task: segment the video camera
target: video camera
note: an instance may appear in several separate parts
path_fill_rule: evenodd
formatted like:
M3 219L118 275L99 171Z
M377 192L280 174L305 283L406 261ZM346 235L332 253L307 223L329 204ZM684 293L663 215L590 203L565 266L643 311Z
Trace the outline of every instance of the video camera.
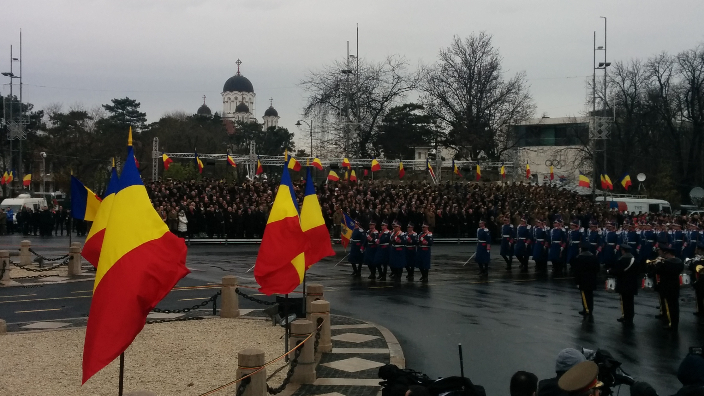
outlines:
M632 386L635 382L635 379L624 371L621 367L622 363L616 360L608 351L600 349L592 350L586 348L582 348L582 352L586 359L592 361L598 365L599 369L598 380L604 384L601 395L608 396L612 394L612 388L617 386L624 385Z

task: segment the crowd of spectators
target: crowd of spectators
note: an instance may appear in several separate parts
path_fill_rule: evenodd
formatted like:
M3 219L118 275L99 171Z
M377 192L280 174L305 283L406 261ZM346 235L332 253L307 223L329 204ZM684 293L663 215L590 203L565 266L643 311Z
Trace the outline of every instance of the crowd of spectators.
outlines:
M487 183L461 182L433 184L425 182L372 181L344 182L323 182L316 187L325 222L332 235L337 238L344 213L358 219L365 228L369 221L397 220L404 225L411 222L417 225L427 221L436 237L474 237L480 219L484 219L493 236L498 236L498 230L505 217L510 217L513 224L517 226L522 218L547 220L550 225L556 217L567 222L575 218L585 225L592 219L602 224L607 221L615 221L621 224L627 219L637 220L664 220L661 214L622 213L605 205L591 203L590 196L547 185L530 185L518 183ZM268 181L249 181L235 184L214 180L197 181L164 181L148 183L147 188L154 206L172 231L182 236L195 237L243 238L261 238L279 183ZM294 182L299 204L303 201L304 183ZM678 219L668 218L668 222Z

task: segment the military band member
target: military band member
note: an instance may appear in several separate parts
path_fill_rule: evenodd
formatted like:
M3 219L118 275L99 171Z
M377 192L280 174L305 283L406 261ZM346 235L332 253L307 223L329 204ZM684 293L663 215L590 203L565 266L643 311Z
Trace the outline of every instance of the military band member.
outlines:
M503 221L505 221L501 229L501 244L500 253L501 257L505 260L507 265L506 270L510 271L511 269L514 251L514 243L516 236L514 228L512 224L510 224L510 217L506 216Z
M364 246L366 238L366 234L364 230L360 225L359 221L355 218L355 228L353 231L350 241L350 253L348 259L353 268L352 276L357 277L361 277L361 271L364 260Z
M422 226L422 231L418 238L418 248L416 254L416 263L417 267L421 273L421 277L420 281L424 282L428 282L428 275L431 264L431 247L433 244L433 234L429 230L429 224L423 221Z
M372 280L376 278L377 268L374 261L378 247L377 242L379 231L375 229L376 223L372 218L369 222L369 229L366 234L366 238L364 256L364 262L368 267L370 271L370 276L367 278Z
M631 252L631 246L623 244L620 248L621 256L607 272L616 277L616 286L615 291L620 294L622 316L616 320L625 324L633 324L634 312L634 296L638 294L640 274L637 262L635 257Z
M410 221L407 226L406 239L406 266L407 274L406 279L413 281L414 279L414 273L416 262L416 254L418 242L418 234L414 230L414 224Z
M690 261L689 268L691 272L692 282L695 292L696 310L693 315L704 316L704 241L700 241L697 245L694 257Z
M406 238L405 234L401 229L401 224L395 219L392 224L393 230L390 237L389 258L389 265L391 269L391 277L398 282L401 278L403 271L407 264L406 261L406 245L405 247Z
M549 259L552 264L553 269L553 273L561 273L563 268L563 252L566 242L566 236L561 224L560 220L556 219L553 223L553 227L549 233L550 246L549 251Z
M477 245L475 259L479 267L479 275L488 276L488 267L490 260L491 238L490 231L486 227L486 223L484 220L480 220L478 229L477 230Z
M679 322L679 298L680 290L679 277L684 268L683 262L676 255L676 251L671 247L660 246L660 254L661 260L657 260L655 264L655 273L660 277L659 290L663 298L665 314L666 324L663 328L673 331L677 331Z
M584 240L580 245L580 252L574 260L574 269L575 279L580 290L583 310L578 313L586 317L592 316L594 307L593 304L593 293L596 288L597 282L597 275L600 270L600 266L598 258L590 252L590 244Z
M527 270L529 257L532 253L531 248L531 235L532 233L530 225L527 225L527 219L522 217L519 225L516 229L515 235L514 254L520 263L522 271Z
M374 263L380 273L377 279L385 282L387 273L389 261L389 247L391 235L390 231L388 229L388 224L385 219L381 224L381 229L376 240L377 244L377 249L374 260Z
M571 268L573 264L573 260L580 254L580 246L584 235L580 231L580 225L578 220L573 220L570 224L570 230L567 235L568 244L567 249L567 258L566 262L570 264Z
M533 230L532 243L532 255L536 265L536 271L541 272L547 272L548 252L550 247L548 231L546 229L544 220L538 219Z

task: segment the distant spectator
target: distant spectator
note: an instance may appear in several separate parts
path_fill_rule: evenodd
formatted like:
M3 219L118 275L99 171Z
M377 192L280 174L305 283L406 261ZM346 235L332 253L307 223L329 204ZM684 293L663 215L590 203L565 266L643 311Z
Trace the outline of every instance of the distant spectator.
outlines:
M536 375L532 373L524 371L517 371L512 377L510 383L510 396L535 396L538 388L538 379Z

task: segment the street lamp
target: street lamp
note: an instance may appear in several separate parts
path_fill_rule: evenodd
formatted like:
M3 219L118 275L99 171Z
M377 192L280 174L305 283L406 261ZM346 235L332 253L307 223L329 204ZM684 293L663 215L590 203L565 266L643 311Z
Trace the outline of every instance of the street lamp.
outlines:
M301 126L302 126L301 122L302 122L308 125L310 129L310 156L313 157L313 123L312 118L310 122L310 123L304 120L298 120L296 124L295 125L300 127Z

